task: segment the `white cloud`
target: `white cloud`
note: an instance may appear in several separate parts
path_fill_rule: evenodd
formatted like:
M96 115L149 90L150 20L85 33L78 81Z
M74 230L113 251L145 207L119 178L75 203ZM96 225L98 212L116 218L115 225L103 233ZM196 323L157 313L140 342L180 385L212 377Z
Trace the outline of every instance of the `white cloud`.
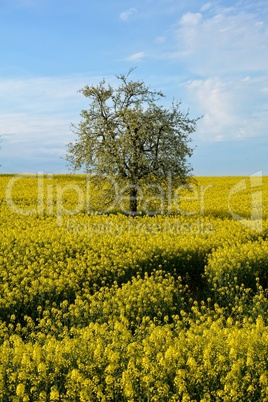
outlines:
M123 21L127 21L131 15L137 11L136 9L131 7L131 8L128 9L128 10L121 12L120 17L121 20Z
M227 80L216 78L210 78L202 80L194 80L188 83L188 90L192 100L196 107L204 116L198 126L198 134L205 140L214 141L218 141L230 139L241 139L261 136L266 137L268 122L268 116L267 112L268 106L268 101L262 87L268 84L268 78L255 78L245 77L246 79L237 80L233 79Z
M0 102L2 106L0 113L0 136L2 140L1 147L1 170L8 171L20 171L25 168L19 167L18 162L22 166L37 166L36 170L41 169L41 158L48 160L51 154L56 154L53 164L57 165L60 155L65 156L65 146L73 137L70 127L71 122L76 123L80 120L80 111L88 105L86 99L77 91L86 85L99 83L102 77L68 76L64 77L39 77L28 79L18 79L0 80Z
M233 3L232 7L224 7L225 2L221 1L206 3L196 12L186 12L182 14L173 31L175 42L173 42L173 52L166 53L165 57L179 63L187 71L189 76L194 73L197 78L192 80L188 83L185 95L190 105L190 110L199 116L205 116L199 121L197 135L206 141L241 140L248 138L263 138L267 137L268 117L268 102L267 98L268 78L268 13L267 2L255 0L254 7L252 1L243 0Z
M139 52L135 53L131 55L124 59L127 61L136 61L138 62L142 60L145 56L145 52Z
M180 19L175 34L177 49L172 56L176 58L181 58L188 66L192 71L201 74L218 74L222 72L251 71L267 71L268 67L268 23L262 20L262 16L252 12L243 12L237 8L219 10L213 14L199 13L185 13Z
M70 125L64 116L48 116L23 113L11 113L7 114L1 114L0 117L1 135L4 140L8 140L8 142L12 143L32 141L37 143L40 140L47 143L49 139L55 141L57 139L61 141L59 135L66 135Z
M73 76L49 77L21 78L0 80L0 101L2 105L0 114L9 112L33 114L37 115L42 115L53 112L55 114L61 113L68 116L71 111L73 113L76 107L83 104L83 96L76 92L87 84L97 84L103 77L91 77L75 75Z
M180 20L180 24L181 26L185 26L187 28L193 25L197 25L200 23L201 23L202 18L202 14L198 13L192 13L188 12L182 16Z
M208 2L210 3L206 3L201 7L200 11L206 11L212 7L212 3Z
M157 38L156 36L155 43L160 44L164 44L166 41L166 37L164 36L158 36Z
M204 115L199 132L201 136L211 140L222 140L222 134L226 127L230 127L233 123L232 107L231 102L231 95L226 87L226 85L218 79L214 78L215 79L199 80L195 80L190 83L188 87L194 100L198 105Z

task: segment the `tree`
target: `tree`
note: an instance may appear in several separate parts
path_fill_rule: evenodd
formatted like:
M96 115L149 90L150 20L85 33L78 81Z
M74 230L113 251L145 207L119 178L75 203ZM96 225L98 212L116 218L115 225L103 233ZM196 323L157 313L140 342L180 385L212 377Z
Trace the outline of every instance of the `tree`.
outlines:
M133 69L126 75L115 76L119 81L119 85L114 88L103 79L97 86L86 86L79 91L90 100L89 109L81 111L82 120L77 127L72 124L72 129L78 137L75 142L68 144L67 159L75 170L83 168L87 173L108 174L127 181L129 185L130 210L133 215L137 212L138 204L138 189L140 181L162 180L168 176L179 178L184 184L189 178L192 169L187 159L192 155L192 149L189 145L190 139L189 135L195 131L197 119L190 119L188 113L180 112L180 103L174 101L168 110L157 103L164 95L161 91L150 90L143 81L129 81L129 76Z

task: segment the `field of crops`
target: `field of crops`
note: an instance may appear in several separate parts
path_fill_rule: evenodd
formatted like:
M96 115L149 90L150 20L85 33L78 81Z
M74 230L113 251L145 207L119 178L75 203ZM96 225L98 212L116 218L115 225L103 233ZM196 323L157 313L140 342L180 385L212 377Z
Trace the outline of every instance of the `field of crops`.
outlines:
M135 217L127 215L127 199L124 188L108 178L90 180L84 175L40 176L0 176L0 389L0 402L50 401L137 402L196 401L200 402L219 401L229 402L268 401L268 181L267 177L210 177L196 178L190 188L158 187L154 185L143 189L140 196L141 214Z

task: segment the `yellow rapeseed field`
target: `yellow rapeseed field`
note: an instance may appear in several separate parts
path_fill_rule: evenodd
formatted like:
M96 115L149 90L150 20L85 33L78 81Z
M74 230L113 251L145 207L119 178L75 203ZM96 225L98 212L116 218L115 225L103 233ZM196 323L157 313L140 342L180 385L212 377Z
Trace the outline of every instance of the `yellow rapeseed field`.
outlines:
M198 177L187 187L174 187L171 182L143 187L139 190L140 212L136 217L127 214L127 187L109 178L87 177L83 175L39 175L0 175L0 184L0 402L55 401L110 402L222 401L227 402L268 401L268 237L268 178L259 176L243 177Z

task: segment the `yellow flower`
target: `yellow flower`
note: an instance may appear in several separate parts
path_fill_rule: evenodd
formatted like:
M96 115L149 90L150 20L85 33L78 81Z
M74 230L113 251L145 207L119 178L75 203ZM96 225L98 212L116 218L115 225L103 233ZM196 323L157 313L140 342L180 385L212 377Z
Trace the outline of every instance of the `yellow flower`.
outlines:
M25 385L21 383L19 383L16 388L16 395L21 396L19 397L23 397L25 393Z
M53 387L50 392L50 401L58 401L60 396L58 390L54 387Z

